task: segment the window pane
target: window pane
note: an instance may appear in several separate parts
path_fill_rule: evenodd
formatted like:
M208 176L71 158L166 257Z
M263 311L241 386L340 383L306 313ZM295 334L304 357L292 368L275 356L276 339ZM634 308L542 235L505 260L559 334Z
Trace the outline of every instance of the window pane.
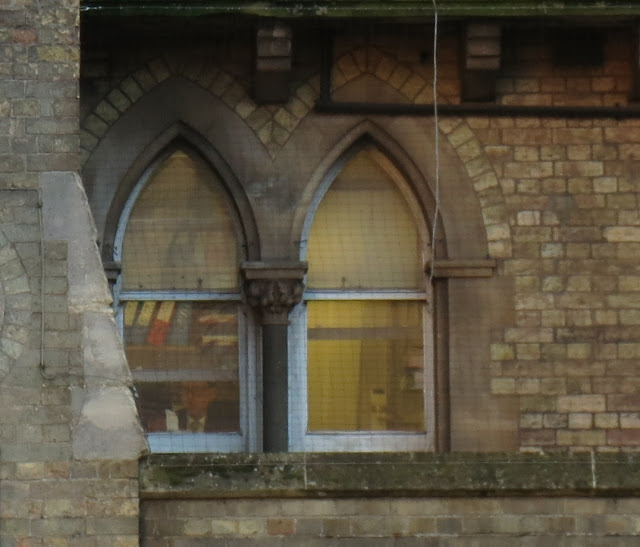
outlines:
M126 352L139 395L139 411L147 431L201 431L206 432L239 431L238 342L238 305L234 303L155 301L128 301L124 307L124 333Z
M192 290L206 289L233 290L237 289L237 247L232 219L228 211L228 204L215 174L203 163L195 161L185 153L178 151L166 160L143 189L134 205L125 233L122 252L123 274L123 290L181 289Z
M313 301L308 304L308 431L424 431L424 395L423 303L400 301Z
M309 236L307 259L309 263L308 287L314 289L352 289L387 288L406 289L423 287L422 261L419 236L413 216L404 198L389 175L376 161L374 151L363 151L351 160L335 180L323 198L316 213Z

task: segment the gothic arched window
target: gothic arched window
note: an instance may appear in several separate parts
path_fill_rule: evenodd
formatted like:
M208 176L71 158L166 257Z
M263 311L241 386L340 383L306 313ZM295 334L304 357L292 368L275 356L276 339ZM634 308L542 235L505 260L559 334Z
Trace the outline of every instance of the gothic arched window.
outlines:
M291 449L318 451L421 450L433 448L433 400L432 329L424 267L428 244L428 231L405 178L389 159L376 147L368 145L354 149L321 189L314 209L308 216L306 234L306 257L308 268L304 301L293 314L295 358L292 364Z
M246 391L248 322L240 307L239 265L243 250L242 232L221 178L200 156L185 148L173 148L158 159L136 185L123 210L115 239L114 258L121 261L122 271L114 292L128 360L138 394L139 411L152 451L170 452L247 450L248 413Z

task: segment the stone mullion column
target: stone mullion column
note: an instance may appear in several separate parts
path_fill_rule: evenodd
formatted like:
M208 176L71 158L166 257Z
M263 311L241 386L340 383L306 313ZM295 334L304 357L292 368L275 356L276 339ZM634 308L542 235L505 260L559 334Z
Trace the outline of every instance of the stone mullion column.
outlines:
M248 262L243 265L243 272L245 280L245 296L248 303L258 312L262 326L262 349L263 448L264 452L284 452L288 450L289 417L288 398L288 337L289 313L302 299L304 286L303 279L307 269L306 262Z

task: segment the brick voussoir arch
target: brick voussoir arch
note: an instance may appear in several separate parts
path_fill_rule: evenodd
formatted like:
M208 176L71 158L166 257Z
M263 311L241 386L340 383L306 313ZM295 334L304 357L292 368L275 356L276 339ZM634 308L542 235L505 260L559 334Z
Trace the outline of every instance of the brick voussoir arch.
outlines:
M512 252L510 226L505 202L497 175L472 129L463 118L447 118L439 120L439 128L456 152L467 173L480 202L487 235L489 257L494 258L509 258ZM412 104L431 104L433 100L433 81L429 81L419 74L390 55L373 48L361 48L343 55L336 61L332 75L332 88L336 90L364 74L368 74L382 80L403 95ZM439 97L440 101L448 103L447 97Z
M313 78L299 85L288 104L280 107L257 105L246 91L245 87L227 72L211 64L193 62L186 66L168 59L158 58L149 62L124 78L117 86L108 92L81 122L80 142L84 163L112 125L136 102L158 85L172 77L182 77L198 85L218 98L240 117L254 132L273 159L300 122L311 111L319 93L319 78Z
M245 87L230 74L212 64L195 61L181 63L171 59L155 58L127 76L100 101L81 123L81 147L84 162L110 128L131 106L159 84L172 77L180 76L204 88L222 101L248 125L274 159L300 123L311 111L319 95L320 77L316 74L297 86L289 102L281 106L262 106L255 103L248 94ZM507 210L497 175L472 129L463 118L447 118L439 120L439 129L456 152L467 173L480 202L487 235L489 257L494 258L508 258L512 255L511 236ZM332 88L336 90L363 75L370 75L392 87L414 104L430 104L434 98L432 82L392 56L375 48L360 48L340 56L335 63L332 75Z

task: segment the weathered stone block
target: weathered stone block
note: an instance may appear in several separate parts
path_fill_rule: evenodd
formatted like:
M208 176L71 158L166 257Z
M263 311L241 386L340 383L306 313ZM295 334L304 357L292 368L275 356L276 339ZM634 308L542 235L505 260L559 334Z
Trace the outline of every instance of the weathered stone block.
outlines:
M550 162L541 162L507 162L504 166L504 173L506 177L521 178L534 178L538 179L550 177L554 174L554 164Z
M593 429L593 414L585 412L578 412L576 413L568 413L568 425L569 429Z
M555 430L545 429L540 430L520 430L520 445L524 447L531 446L549 446L556 445L556 434Z
M606 440L606 433L603 431L593 431L589 430L579 431L574 431L558 430L557 435L557 441L559 446L596 446L605 444Z
M516 384L515 379L511 378L492 378L491 381L491 393L495 395L511 395L516 393Z
M636 446L640 445L640 430L636 429L611 429L606 432L608 444L616 446Z
M558 412L603 412L606 408L606 400L604 395L562 395L558 397L557 408Z

